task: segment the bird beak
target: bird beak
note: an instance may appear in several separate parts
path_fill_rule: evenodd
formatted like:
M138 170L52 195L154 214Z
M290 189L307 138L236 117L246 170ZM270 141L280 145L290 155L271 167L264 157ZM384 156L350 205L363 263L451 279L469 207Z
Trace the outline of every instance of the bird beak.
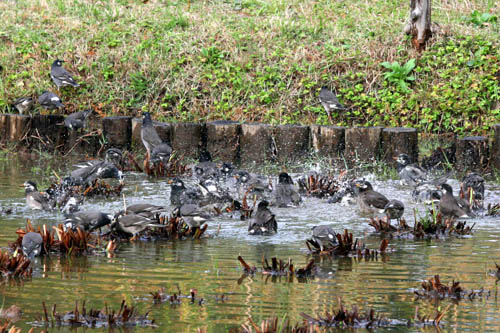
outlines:
M391 158L396 161L399 159L397 158L399 157L395 156Z

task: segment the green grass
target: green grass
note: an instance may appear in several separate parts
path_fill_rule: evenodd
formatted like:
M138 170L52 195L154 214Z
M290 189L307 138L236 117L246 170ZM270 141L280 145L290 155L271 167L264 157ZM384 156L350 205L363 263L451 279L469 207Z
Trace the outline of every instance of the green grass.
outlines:
M344 1L258 0L226 1L152 1L126 0L106 1L72 0L9 0L0 2L0 65L5 68L0 74L0 111L7 111L7 105L19 96L40 94L45 89L56 90L48 75L51 62L56 58L64 58L66 66L83 86L78 90L64 89L60 94L67 107L66 112L92 107L104 114L136 114L143 109L153 112L156 119L166 121L193 121L223 119L277 123L327 124L328 119L317 99L319 88L325 84L337 90L340 101L350 109L346 112L332 115L335 124L356 125L412 126L427 132L481 133L489 131L491 124L500 121L500 111L493 108L499 100L500 58L498 34L500 30L495 14L500 12L500 3L492 0L434 2L432 16L440 27L421 56L411 49L409 39L401 33L408 15L409 0ZM406 79L407 90L381 65L385 62L403 64L416 58L415 67Z

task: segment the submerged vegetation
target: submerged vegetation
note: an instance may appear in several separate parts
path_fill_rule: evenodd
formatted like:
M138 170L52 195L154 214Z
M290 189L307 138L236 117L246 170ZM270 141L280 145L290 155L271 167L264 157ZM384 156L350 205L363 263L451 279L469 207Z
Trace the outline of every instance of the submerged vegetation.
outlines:
M47 73L54 58L63 58L81 86L78 91L64 90L60 93L68 113L91 106L103 114L133 114L138 110L153 112L155 119L167 121L189 121L225 119L279 123L327 123L329 119L317 99L320 87L325 84L335 90L348 111L332 114L333 122L342 125L362 124L366 125L411 126L429 132L479 133L487 131L500 117L498 82L500 78L498 1L449 1L432 7L433 37L421 55L412 49L408 38L402 32L408 16L409 0L331 2L277 1L181 1L173 2L128 0L105 2L59 0L37 1L21 0L13 7L8 1L0 3L0 17L4 23L0 33L0 79L0 111L8 111L8 105L18 96L35 95L52 87Z

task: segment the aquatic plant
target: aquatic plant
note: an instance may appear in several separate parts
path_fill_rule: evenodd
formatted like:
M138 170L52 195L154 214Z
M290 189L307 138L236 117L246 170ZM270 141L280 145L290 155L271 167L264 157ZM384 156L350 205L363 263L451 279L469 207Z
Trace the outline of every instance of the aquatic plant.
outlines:
M49 316L45 302L42 302L43 310L43 315L38 315L35 319L34 325L44 327L51 327L68 326L77 327L82 326L92 328L96 328L107 327L111 328L137 326L142 327L156 327L153 320L148 319L149 311L142 315L138 314L135 308L127 306L124 299L118 311L110 308L105 303L105 308L100 310L94 309L87 310L84 300L80 311L77 301L73 310L65 313L58 313L56 310L56 304L53 305L52 310Z
M320 245L313 239L306 240L306 245L311 253L320 255L341 256L355 256L369 258L377 258L379 254L385 254L389 243L387 239L383 239L378 250L371 250L365 247L365 245L357 239L353 239L353 234L349 233L347 229L345 229L343 234L336 233L336 245L322 251Z
M261 274L266 276L266 282L271 276L274 283L276 277L287 277L291 283L296 276L299 282L306 282L308 277L309 278L313 277L316 267L314 260L310 260L306 266L302 268L296 269L290 258L286 262L275 257L271 258L271 264L270 266L267 258L262 258L262 269L258 270L255 266L251 266L240 256L237 258L243 267L243 274L238 281L240 285L244 278L257 272L260 272Z
M182 218L173 216L172 217L166 216L161 216L158 214L153 221L157 223L165 226L166 227L149 228L145 229L140 235L143 237L150 238L168 240L180 240L189 238L192 239L200 239L208 228L208 224L205 224L200 227L196 227L190 228L183 222ZM117 238L120 238L124 235L112 232L112 235Z
M15 326L11 326L10 327L11 323L10 321L7 321L2 324L0 324L0 333L21 333L22 331L21 329ZM33 331L31 330L27 333L32 333Z
M90 186L86 187L78 187L80 192L82 192L83 196L87 197L91 197L101 195L107 198L111 196L119 196L123 188L123 184L121 183L115 186L112 186L105 181L101 179L95 179Z
M490 216L495 217L500 216L500 203L494 204L489 203L487 209L487 211L486 216Z
M431 209L426 212L426 214L418 219L415 216L415 222L413 227L411 227L406 223L405 219L401 219L396 226L390 224L386 217L380 218L381 217L370 218L369 225L373 227L377 233L381 233L384 237L388 236L392 238L421 239L443 237L468 235L472 234L475 223L471 226L467 226L467 222L463 221L457 221L454 218L444 219L441 213Z
M148 155L143 163L144 167L143 168L144 172L148 175L156 178L161 177L176 177L184 175L190 175L191 169L187 164L182 163L184 159L184 156L177 157L174 152L171 156L170 160L165 164L161 161L158 163L151 163Z
M177 305L181 304L181 299L188 299L192 304L196 303L201 306L206 301L202 298L197 298L197 289L191 287L189 295L183 295L178 285L176 285L177 289L177 293L174 293L170 295L166 293L166 289L163 287L157 291L149 293L153 298L153 303L158 304L169 302L172 305ZM225 297L223 294L222 296L223 300Z
M25 234L29 232L38 232L42 237L42 254L49 254L50 252L54 252L70 254L82 254L91 252L98 248L100 243L100 239L91 233L78 228L74 231L71 229L65 229L62 224L52 227L53 230L49 230L45 224L41 227L39 226L36 228L32 226L31 222L28 218L25 229L20 228L15 231L19 238L15 242L10 244L10 247L14 250L21 251L22 247L22 240Z
M434 277L422 282L421 287L422 285L422 290L414 290L415 295L419 298L435 299L442 300L446 298L450 298L455 300L459 300L464 298L468 298L471 300L477 297L487 297L491 294L483 288L476 290L467 290L461 287L459 282L453 280L450 285L443 284L440 280L439 275L435 275Z
M0 250L0 271L4 279L15 278L25 279L31 277L32 273L32 269L30 266L30 260L22 254L18 253L15 255L11 255L8 253Z
M300 192L307 196L311 196L321 198L332 196L336 193L341 189L341 184L340 180L345 173L341 173L338 179L332 176L326 175L320 175L315 173L303 177L298 180L298 184Z

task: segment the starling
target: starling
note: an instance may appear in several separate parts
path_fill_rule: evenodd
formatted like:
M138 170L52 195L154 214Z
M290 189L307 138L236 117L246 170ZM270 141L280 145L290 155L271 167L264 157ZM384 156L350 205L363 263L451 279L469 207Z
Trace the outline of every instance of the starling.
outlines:
M372 185L367 181L363 181L361 182L357 182L355 186L359 187L359 194L357 198L358 205L362 213L367 214L371 214L377 211L383 212L385 208L389 201L385 196L378 192L374 191Z
M79 87L79 86L73 78L71 74L64 68L63 68L61 63L65 61L57 59L52 63L51 68L51 73L50 75L53 81L56 85L58 89L58 90L62 87L66 86Z
M324 85L321 89L319 96L319 99L326 112L328 116L330 121L331 121L331 111L334 110L345 110L345 108L339 101L335 94L331 91L325 86Z
M156 130L154 126L149 112L144 112L142 116L141 139L145 148L146 148L148 155L151 156L153 149L157 146L163 143Z
M81 111L75 112L67 116L64 121L64 125L70 129L73 130L77 130L81 128L85 127L85 121L92 111L93 110L83 110L85 111Z
M12 103L13 110L14 109L15 109L21 114L28 113L32 108L34 103L32 98L30 97L21 97L17 99Z
M52 92L45 91L39 96L38 101L39 103L43 108L51 110L52 109L57 109L65 107L62 103L60 98Z

